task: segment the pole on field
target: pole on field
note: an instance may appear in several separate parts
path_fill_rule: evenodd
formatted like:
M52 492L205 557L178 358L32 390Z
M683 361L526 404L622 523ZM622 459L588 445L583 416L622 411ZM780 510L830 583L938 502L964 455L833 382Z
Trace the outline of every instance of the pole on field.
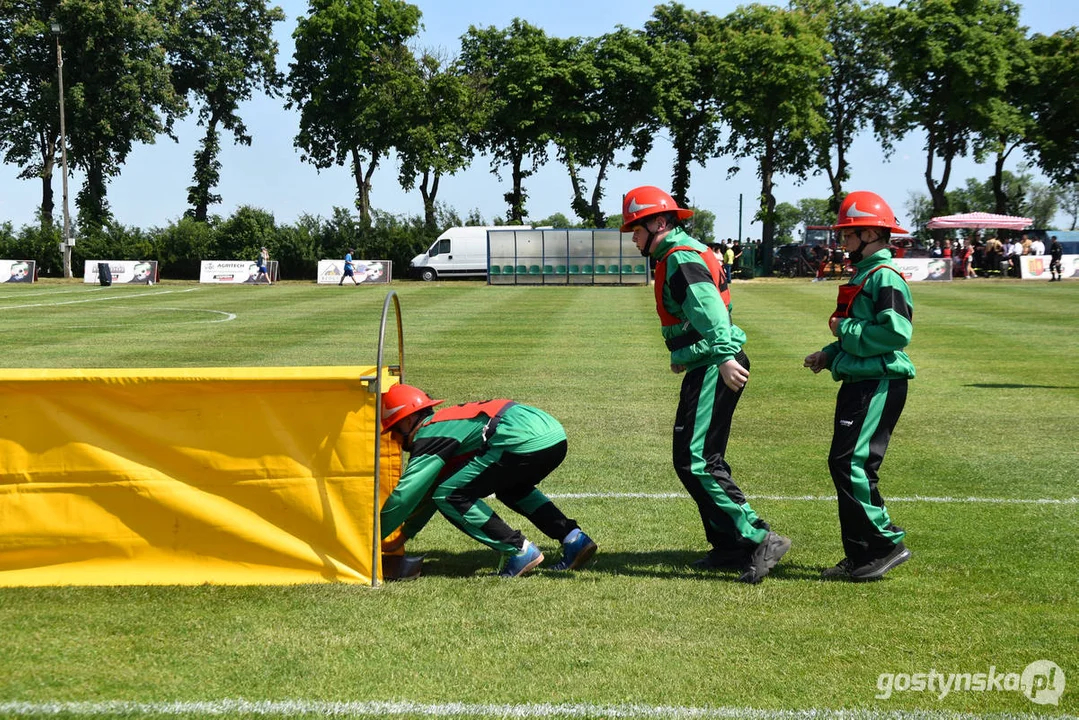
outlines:
M741 244L742 236L743 198L742 193L739 193L738 234L738 240Z
M382 381L384 362L385 330L391 300L393 301L396 317L398 348L398 364L389 366L390 373L395 371L402 383L404 379L404 350L401 309L399 299L394 291L390 290L385 299L381 319L378 341L376 372L374 378L366 376L359 378L368 383L368 391L375 393L376 403L375 416L376 414L374 449L373 507L372 568L371 587L378 587L379 583L375 570L378 566L381 536L380 519L380 476L382 417Z
M72 260L72 244L70 226L67 155L66 150L66 138L62 51L60 42L61 26L57 20L50 24L56 41L59 99L61 159L62 173L63 233L62 257L64 277L69 278L73 277L71 264Z

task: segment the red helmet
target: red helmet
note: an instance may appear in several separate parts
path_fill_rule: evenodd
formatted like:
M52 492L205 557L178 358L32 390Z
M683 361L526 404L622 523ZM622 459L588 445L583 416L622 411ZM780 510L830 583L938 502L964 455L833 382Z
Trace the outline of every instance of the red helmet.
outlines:
M679 208L670 194L654 186L641 186L630 191L624 196L623 205L623 224L620 228L622 232L628 232L645 217L666 212L676 212L679 220L687 219L693 215L693 210Z
M421 390L411 385L400 383L390 387L382 396L382 433L390 431L399 422L405 418L425 408L441 404L445 400L434 400Z
M900 227L896 217L889 206L879 195L866 191L855 191L848 194L843 200L839 209L837 224L832 229L841 231L846 228L871 227L881 227L886 228L905 235L908 231Z

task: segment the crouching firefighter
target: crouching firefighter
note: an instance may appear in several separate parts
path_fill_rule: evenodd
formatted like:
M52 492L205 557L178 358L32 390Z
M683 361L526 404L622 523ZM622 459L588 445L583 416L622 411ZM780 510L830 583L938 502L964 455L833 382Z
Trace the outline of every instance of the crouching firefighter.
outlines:
M401 543L417 534L436 511L469 536L501 554L497 575L514 578L537 568L545 559L540 549L496 514L482 499L492 494L509 508L529 519L541 532L562 544L562 557L550 570L578 570L596 553L597 545L536 486L562 463L567 453L567 436L559 421L540 409L506 399L471 402L434 411L444 400L435 400L416 387L398 383L381 396L383 432L393 432L410 456L401 478L380 512L383 539L402 527Z

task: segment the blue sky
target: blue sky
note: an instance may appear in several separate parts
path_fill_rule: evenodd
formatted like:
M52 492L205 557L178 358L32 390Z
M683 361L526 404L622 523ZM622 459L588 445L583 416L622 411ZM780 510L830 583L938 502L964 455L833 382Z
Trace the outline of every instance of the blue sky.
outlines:
M329 217L334 207L354 208L355 188L348 166L319 171L302 161L292 142L297 130L297 112L285 110L283 101L259 96L240 110L254 139L251 147L234 146L223 136L221 183L217 189L224 201L210 212L225 215L246 204L270 210L279 222L293 222L304 213ZM652 0L548 0L539 3L516 0L411 0L422 10L424 29L417 42L422 48L441 48L453 55L469 25L504 27L517 16L558 37L601 35L619 25L641 28L657 3ZM122 224L146 228L163 225L180 217L186 208L186 187L191 183L192 159L202 130L190 119L177 127L178 144L164 137L154 145L137 147L107 194L115 217ZM690 199L694 205L715 212L717 237L760 237L760 223L752 223L759 191L755 162L742 160L740 172L728 180L729 157L692 168ZM852 177L847 190L867 189L883 195L903 221L908 214L904 208L911 192L925 194L923 138L913 134L902 141L888 159L868 133L856 139L851 153ZM502 183L493 175L488 158L478 156L468 170L442 180L438 198L465 216L475 208L488 220L504 215L508 173ZM606 184L605 208L609 214L619 213L621 193L644 183L669 187L673 156L668 139L661 132L643 169L635 173L616 169ZM536 220L560 212L571 218L569 181L564 167L552 158L550 162L526 182L528 216ZM40 199L40 182L17 180L19 168L0 164L0 222L12 221L17 227L32 222ZM384 158L373 179L372 205L395 214L422 215L422 200L418 192L404 193L397 184L396 158ZM1021 21L1033 31L1047 34L1079 24L1079 3L1074 0L1024 0ZM799 186L792 178L779 176L775 192L778 201L796 203L800 198L828 196L826 177L813 176ZM279 3L287 16L276 32L281 52L278 65L286 69L292 53L291 34L298 16L306 12L306 1L288 0ZM954 165L949 188L961 187L968 177L989 178L992 168L965 158ZM732 0L688 0L686 6L724 16L742 3ZM82 178L77 172L71 180L71 208ZM55 200L60 210L61 191L59 176L54 179ZM1015 171L1021 158L1010 161L1008 168ZM739 194L742 198L742 218L739 224Z

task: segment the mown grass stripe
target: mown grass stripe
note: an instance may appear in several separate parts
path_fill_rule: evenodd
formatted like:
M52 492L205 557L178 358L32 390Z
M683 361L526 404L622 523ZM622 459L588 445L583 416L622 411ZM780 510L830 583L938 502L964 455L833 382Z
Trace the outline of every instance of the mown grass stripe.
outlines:
M633 704L605 705L581 703L523 704L422 703L407 701L317 701L307 700L251 701L240 699L158 702L115 701L93 702L0 702L0 713L24 716L46 716L66 714L85 716L166 715L229 715L240 714L260 716L305 715L321 717L392 716L537 718L567 717L580 718L741 718L757 720L971 720L975 718L1001 720L1027 720L1042 716L1023 713L991 714L973 714L942 711L884 711L868 709L824 709L778 710L724 707L714 708ZM1063 720L1077 720L1075 715L1054 715Z
M1079 498L1019 498L910 496L904 497L886 497L886 502L969 503L1004 504L1063 505L1079 504ZM547 493L548 497L556 499L688 499L688 495L684 493L596 493ZM753 495L750 500L757 499L786 502L809 501L836 501L835 496L827 495L784 496L778 495Z

